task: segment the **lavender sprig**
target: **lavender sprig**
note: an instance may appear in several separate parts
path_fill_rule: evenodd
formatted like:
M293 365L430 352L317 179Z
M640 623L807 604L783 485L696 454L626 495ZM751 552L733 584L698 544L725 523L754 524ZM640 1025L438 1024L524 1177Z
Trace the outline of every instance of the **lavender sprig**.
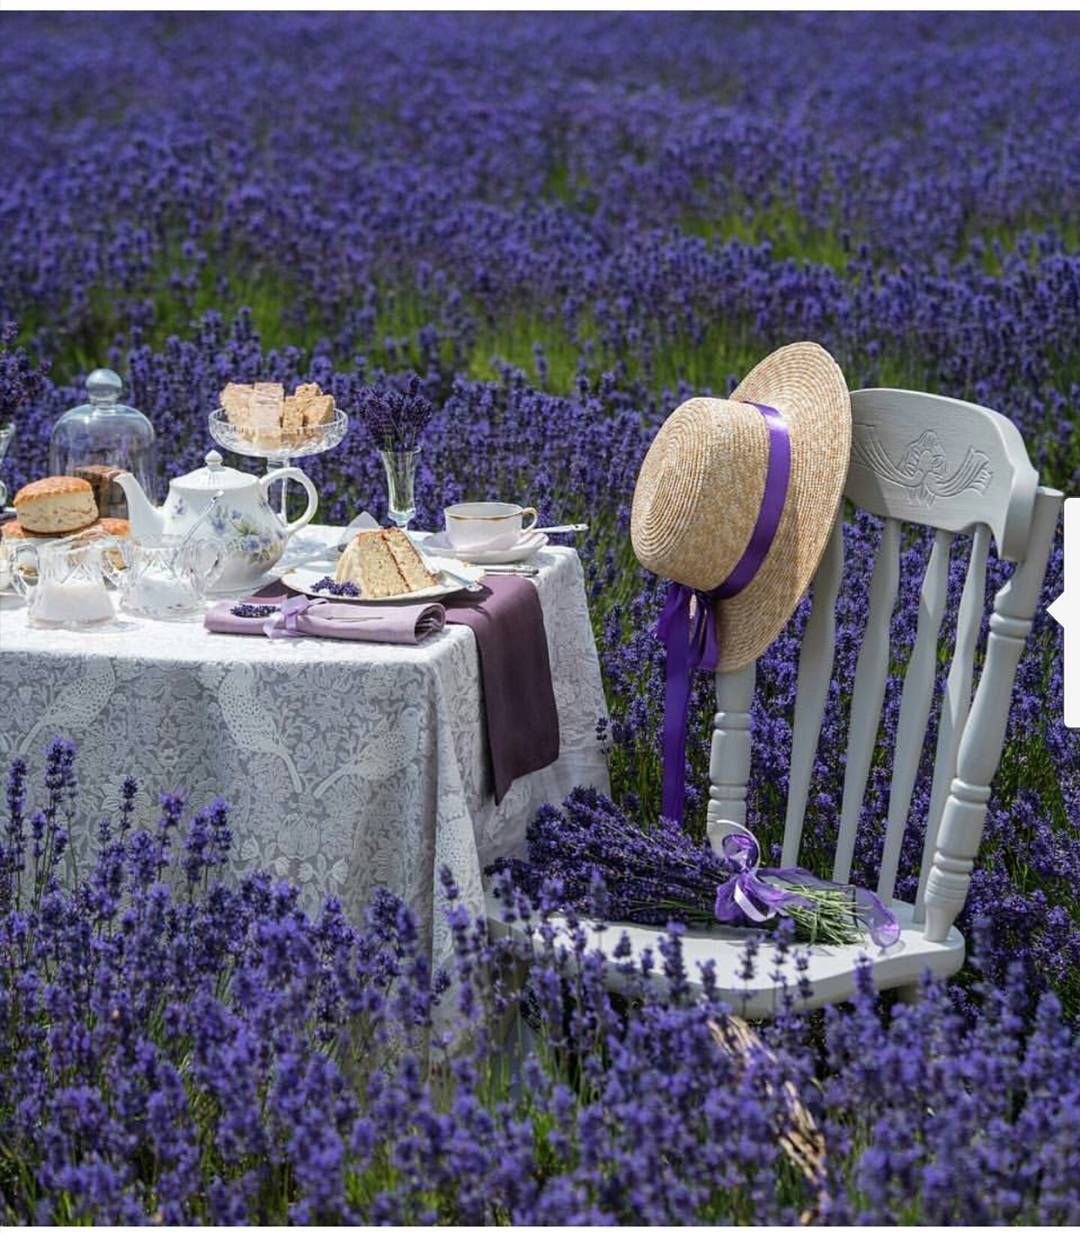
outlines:
M326 592L337 597L347 597L358 598L361 593L357 585L350 581L338 581L328 575L323 577L311 587L311 591Z
M272 615L278 610L276 605L264 604L239 603L230 607L230 613L235 616L248 619L265 618Z
M434 414L434 406L421 391L421 381L417 373L408 373L405 378L404 391L384 379L359 391L358 414L379 450L409 450L417 448L419 438Z

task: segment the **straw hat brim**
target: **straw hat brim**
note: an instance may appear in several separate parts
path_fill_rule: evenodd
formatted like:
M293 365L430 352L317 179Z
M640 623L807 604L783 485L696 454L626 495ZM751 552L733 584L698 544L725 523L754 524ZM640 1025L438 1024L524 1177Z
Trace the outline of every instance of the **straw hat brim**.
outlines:
M851 450L851 399L840 368L825 349L810 341L783 346L760 362L735 389L730 400L691 399L670 416L650 450L635 490L631 527L635 551L644 565L667 577L704 591L718 587L745 550L762 500L769 447L768 430L763 417L748 403L762 403L784 413L791 442L791 465L786 502L770 549L752 581L735 598L717 601L718 671L733 672L756 660L782 631L812 580L833 527L845 485Z

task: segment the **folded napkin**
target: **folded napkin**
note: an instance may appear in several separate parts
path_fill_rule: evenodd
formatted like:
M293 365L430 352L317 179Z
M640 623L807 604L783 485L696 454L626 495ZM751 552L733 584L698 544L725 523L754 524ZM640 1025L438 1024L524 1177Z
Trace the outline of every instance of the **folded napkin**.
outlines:
M495 800L500 802L515 779L555 763L559 754L559 724L552 683L543 612L535 585L520 577L488 575L484 580L484 591L477 594L464 593L444 601L447 623L469 626L476 636Z
M310 636L413 645L444 628L445 613L440 604L419 604L399 606L367 605L312 599L287 592L266 594L271 588L265 589L248 600L225 600L216 604L205 613L204 624L213 633L260 634L275 638Z

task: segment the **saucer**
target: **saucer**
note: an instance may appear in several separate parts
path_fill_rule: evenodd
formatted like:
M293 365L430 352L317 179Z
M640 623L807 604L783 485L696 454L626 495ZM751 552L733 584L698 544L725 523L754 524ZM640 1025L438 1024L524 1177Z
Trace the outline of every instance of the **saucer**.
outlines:
M481 565L510 564L525 561L548 544L548 536L541 532L524 532L513 546L498 548L457 549L451 546L444 530L431 534L422 544L423 550L462 561Z

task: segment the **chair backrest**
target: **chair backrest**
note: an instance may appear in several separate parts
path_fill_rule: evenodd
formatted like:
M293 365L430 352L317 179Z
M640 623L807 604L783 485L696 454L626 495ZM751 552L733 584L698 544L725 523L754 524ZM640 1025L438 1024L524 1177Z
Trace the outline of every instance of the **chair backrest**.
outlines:
M943 700L915 919L929 909L927 932L943 939L963 903L984 820L990 782L1000 757L1015 669L1035 611L1063 495L1040 487L1016 426L993 410L950 398L905 390L869 389L852 393L853 446L845 497L883 520L852 694L841 816L832 874L837 882L849 879L859 817L874 754L890 663L889 628L899 588L902 522L934 528L935 535L921 590L915 642L904 675L878 894L890 902L920 758L927 730L955 536L970 536L968 566L957 615L955 643ZM798 864L804 817L834 659L835 607L843 576L842 514L827 546L813 584L813 602L800 653L782 864ZM716 674L717 703L710 770L709 836L715 844L730 825L743 826L750 759L750 709L754 685L754 665L737 673ZM984 610L987 555L991 535L1001 557L1019 563L1013 576L995 597L987 654L972 703L974 656Z

